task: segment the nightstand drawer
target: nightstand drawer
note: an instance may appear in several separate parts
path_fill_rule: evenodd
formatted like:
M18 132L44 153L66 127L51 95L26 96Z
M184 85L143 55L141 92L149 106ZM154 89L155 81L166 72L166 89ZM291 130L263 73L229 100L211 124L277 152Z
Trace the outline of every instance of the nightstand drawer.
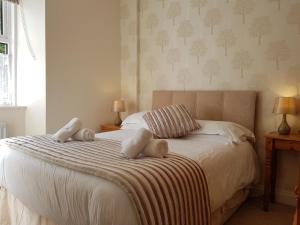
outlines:
M275 140L275 147L276 149L285 150L296 151L300 151L300 142L296 141L279 140Z

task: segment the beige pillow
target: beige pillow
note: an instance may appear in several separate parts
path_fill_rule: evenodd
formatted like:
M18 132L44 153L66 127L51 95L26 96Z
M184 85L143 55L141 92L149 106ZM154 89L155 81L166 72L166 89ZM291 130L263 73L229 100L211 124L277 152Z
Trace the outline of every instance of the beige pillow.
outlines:
M193 131L200 128L200 126L192 117L184 105L180 104L181 105L173 105L160 108L146 113L143 117L150 129L153 133L155 135L159 138L176 138L185 136L189 134L189 132Z

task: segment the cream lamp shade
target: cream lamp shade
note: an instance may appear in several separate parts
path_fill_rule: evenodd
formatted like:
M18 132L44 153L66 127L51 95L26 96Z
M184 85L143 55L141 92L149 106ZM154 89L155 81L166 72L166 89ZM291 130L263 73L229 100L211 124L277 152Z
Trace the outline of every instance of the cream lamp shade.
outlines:
M113 103L112 111L115 112L125 112L125 101L123 100L115 100Z
M280 97L276 98L273 110L273 113L280 114L296 114L296 99L293 97Z

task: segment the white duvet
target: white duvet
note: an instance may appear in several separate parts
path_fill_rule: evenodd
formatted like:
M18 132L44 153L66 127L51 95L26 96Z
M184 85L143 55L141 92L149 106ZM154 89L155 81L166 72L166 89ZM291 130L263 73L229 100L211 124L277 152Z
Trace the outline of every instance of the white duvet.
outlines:
M95 225L136 225L136 220L133 208L129 199L124 191L113 183L100 178L84 174L50 164L15 151L0 149L0 186L5 188L28 207L41 215L49 218L58 224L65 225L80 225L84 224ZM220 207L228 200L232 197L235 192L248 186L257 179L257 164L255 151L248 142L243 142L238 145L229 145L228 141L225 137L216 135L201 135L195 134L182 139L172 139L168 140L171 152L181 154L198 161L201 165L205 173L208 184L212 210L214 211ZM119 131L97 134L97 138L108 138L120 140L124 140L130 137L134 134L135 130L121 130Z

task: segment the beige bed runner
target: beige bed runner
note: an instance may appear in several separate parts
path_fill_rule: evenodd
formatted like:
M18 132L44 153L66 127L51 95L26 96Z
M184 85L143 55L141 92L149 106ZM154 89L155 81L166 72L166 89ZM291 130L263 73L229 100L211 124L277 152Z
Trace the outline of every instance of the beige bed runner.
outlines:
M169 154L167 158L162 159L152 158L145 158L134 160L128 160L122 157L120 151L121 147L121 143L117 141L105 139L93 142L68 142L61 144L52 140L51 136L33 136L31 137L22 137L6 139L5 143L12 149L17 150L53 164L100 177L108 180L122 187L129 196L132 201L137 213L137 218L140 225L211 225L211 219L210 204L207 185L204 173L198 163L195 161L176 154Z

